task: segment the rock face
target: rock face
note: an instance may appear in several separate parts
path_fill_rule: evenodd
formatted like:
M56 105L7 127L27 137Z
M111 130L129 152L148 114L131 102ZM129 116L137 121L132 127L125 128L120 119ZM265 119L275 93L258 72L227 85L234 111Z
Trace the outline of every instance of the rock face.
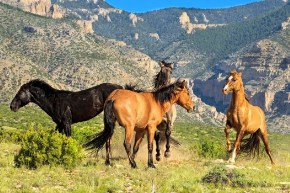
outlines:
M85 33L91 33L95 32L93 30L92 21L77 20L76 22L80 27L81 31Z
M51 17L56 19L58 18L62 18L64 14L64 11L60 6L53 4L52 5L50 0L0 0L0 2L2 2L21 9L24 11L39 15L44 16Z
M246 92L249 97L252 104L257 105L264 110L269 120L274 119L278 122L277 116L280 117L284 117L282 123L280 123L281 130L290 132L289 125L284 121L290 116L290 84L289 80L290 74L290 62L289 58L290 56L289 51L283 45L290 43L290 39L286 32L280 36L281 39L270 39L262 40L232 55L226 60L221 61L215 65L215 74L205 80L195 80L195 92L200 97L208 104L216 106L219 112L225 112L228 106L231 96L224 96L221 91L222 88L225 83L225 79L231 69L235 69L244 73L242 76Z

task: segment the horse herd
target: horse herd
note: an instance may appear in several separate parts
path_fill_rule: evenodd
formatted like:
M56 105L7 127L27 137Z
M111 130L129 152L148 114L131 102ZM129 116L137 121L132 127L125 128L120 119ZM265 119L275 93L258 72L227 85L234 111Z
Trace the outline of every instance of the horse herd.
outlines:
M171 84L171 76L174 64L161 61L159 63L161 68L154 80L154 88L152 92L147 91L137 90L134 86L128 85L124 87L119 85L108 83L104 83L88 89L76 92L55 89L43 81L36 79L22 85L10 104L11 110L15 112L20 108L31 102L37 105L50 116L56 124L56 130L64 133L68 136L71 136L71 124L88 120L98 115L104 110L104 130L99 133L90 141L85 144L86 148L100 150L105 144L106 150L106 164L110 164L110 144L116 122L125 129L125 134L124 145L131 167L135 169L136 163L134 160L140 144L145 134L147 133L148 149L148 167L155 168L153 161L153 141L156 140L156 160L160 161L160 149L159 145L161 137L165 135L166 139L166 146L165 157L170 157L170 142L177 142L170 137L174 122L176 118L176 111L175 104L179 105L191 113L195 107L191 97L187 82L179 79L175 82ZM223 88L223 94L233 93L227 113L227 118L225 130L227 151L232 153L229 162L235 162L236 155L240 151L259 152L259 137L261 138L272 164L274 164L270 150L268 141L266 125L264 113L259 107L251 105L247 99L244 90L241 73L235 71L231 71ZM228 138L230 128L234 128L237 131L236 140L232 151L230 142ZM248 134L252 134L245 144L241 144L243 137ZM131 152L131 143L135 134L135 140L133 148L133 152Z

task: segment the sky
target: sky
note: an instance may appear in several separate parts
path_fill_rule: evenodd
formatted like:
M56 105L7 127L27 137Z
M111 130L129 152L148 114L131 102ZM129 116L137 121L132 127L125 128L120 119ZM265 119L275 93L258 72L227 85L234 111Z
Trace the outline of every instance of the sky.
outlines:
M107 0L105 1L114 7L115 7L125 11L139 13L156 10L166 8L175 7L182 8L180 7L189 8L226 8L250 3L260 1L258 0Z

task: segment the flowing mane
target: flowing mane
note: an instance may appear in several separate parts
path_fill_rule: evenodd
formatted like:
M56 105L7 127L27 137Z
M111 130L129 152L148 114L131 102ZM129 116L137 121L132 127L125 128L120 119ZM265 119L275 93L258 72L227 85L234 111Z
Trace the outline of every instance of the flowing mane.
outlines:
M173 91L174 91L175 87L175 85L174 84L170 84L170 85L163 87L162 88L157 90L154 92L153 93L155 100L160 102L162 104L166 102L171 100L175 95Z
M159 73L155 75L154 82L154 88L159 88L167 85L167 81L166 77L162 71L159 71Z
M29 86L28 87L32 86L37 87L43 89L45 93L52 93L58 90L56 89L55 89L52 87L47 83L42 80L37 79L33 79L35 80L32 80L25 84L25 86Z

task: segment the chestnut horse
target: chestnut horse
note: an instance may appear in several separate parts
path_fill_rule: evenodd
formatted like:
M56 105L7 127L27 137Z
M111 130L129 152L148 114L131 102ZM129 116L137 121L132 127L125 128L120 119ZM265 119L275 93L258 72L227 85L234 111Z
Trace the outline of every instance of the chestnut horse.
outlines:
M230 128L234 128L237 132L236 139L233 150L231 158L229 160L230 163L234 163L236 156L240 149L246 151L250 152L255 153L255 149L259 154L259 144L260 142L259 137L261 138L265 146L266 152L270 159L272 164L274 164L270 150L269 145L264 112L258 106L254 106L250 104L246 97L243 84L242 78L242 74L235 71L231 71L226 83L223 88L223 92L225 95L232 92L232 96L231 101L229 107L227 111L227 118L225 130L227 150L229 153L231 150L231 146L230 141L228 137ZM241 142L243 138L246 134L251 134L251 137L249 138L247 143L241 146Z
M175 122L176 118L176 108L174 103L169 110L163 118L162 122L157 126L157 130L155 134L156 148L156 160L160 162L160 143L164 141L165 137L166 139L166 150L164 154L165 158L170 156L170 141L176 143L174 144L180 145L180 143L174 139L170 137L172 129L173 129L173 123ZM159 73L155 76L154 83L154 89L157 90L161 88L162 87L169 85L171 82L171 76L173 68L173 63L167 63L164 61L160 61L159 64L161 69L160 69Z
M134 92L129 90L117 89L111 93L106 101L104 109L104 123L105 127L103 131L99 133L92 140L85 144L86 148L100 150L106 142L106 164L110 164L110 140L113 134L116 120L119 124L119 125L125 128L125 135L124 146L132 168L136 168L136 164L134 160L136 153L138 152L139 146L145 133L147 132L148 148L148 166L154 168L152 153L153 149L153 141L156 128L161 122L163 117L173 104L176 103L184 108L189 112L194 111L194 105L192 101L185 81L178 81L175 83L152 92ZM131 154L131 144L134 132L136 130L135 141L133 150L133 154Z
M20 108L26 105L31 102L37 105L49 115L56 124L56 129L60 132L64 131L66 136L71 136L71 124L88 120L100 114L103 110L104 104L106 99L113 90L122 88L123 87L115 84L104 83L88 89L76 92L55 89L48 84L41 80L35 79L21 86L19 90L12 101L10 105L11 110L15 112Z

